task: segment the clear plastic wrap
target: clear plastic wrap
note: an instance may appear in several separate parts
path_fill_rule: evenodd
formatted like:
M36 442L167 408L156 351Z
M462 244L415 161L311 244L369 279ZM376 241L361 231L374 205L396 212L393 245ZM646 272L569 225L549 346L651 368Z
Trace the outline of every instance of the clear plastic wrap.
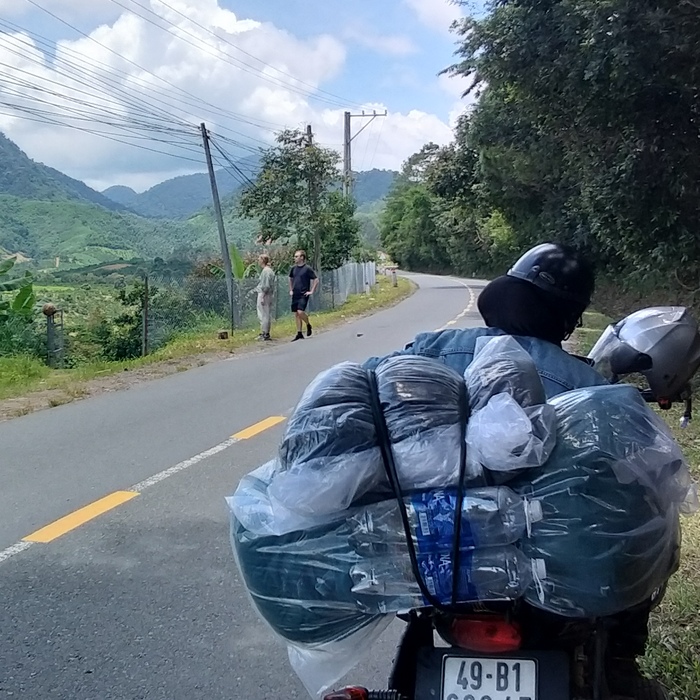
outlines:
M366 369L347 361L319 374L307 388L289 420L280 449L280 459L268 492L272 501L302 516L335 516L364 499L377 500L392 495L383 463L370 401L371 393ZM376 381L402 488L408 491L451 486L457 483L460 465L460 449L466 416L463 381L458 373L431 359L402 356L385 360L376 369Z
M504 486L486 486L464 490L461 511L460 550L507 545L516 542L528 532L532 524L541 518L541 509L536 501L528 501ZM403 498L411 530L413 546L418 554L433 552L451 553L454 546L457 489L425 491ZM409 552L399 504L392 499L358 508L347 518L351 526L350 544L360 556L370 557Z
M276 468L277 477L271 486L271 497L289 509L303 515L331 515L340 513L356 499L369 491L377 490L384 479L384 474L370 400L370 389L366 370L356 363L342 362L317 375L304 392L287 423L279 452L279 462Z
M371 408L369 383L366 372L360 365L344 361L318 374L307 387L287 423L279 452L281 469L286 470L293 464L298 464L318 458L342 456L362 451L377 446L377 435Z
M434 360L421 357L401 356L386 360L377 367L376 373L378 392L392 447L401 486L406 490L421 490L435 488L446 488L457 484L460 470L460 451L467 418L463 379L457 372ZM475 475L467 473L467 479Z
M330 520L327 515L302 514L297 510L291 510L271 495L273 483L284 477L284 472L279 473L279 460L273 460L244 476L234 494L226 499L232 515L251 536L278 536L327 524Z
M456 603L463 603L484 600L507 600L520 598L532 581L534 572L541 577L547 575L541 562L532 562L522 552L512 545L497 547L489 547L462 552L459 559L459 571L457 579ZM369 613L385 613L424 607L430 603L423 595L417 582L407 553L359 560L350 571L353 583L352 592L356 594L362 608ZM421 554L418 558L419 570L428 590L441 604L448 605L452 602L453 584L453 561L450 553L435 553Z
M303 516L333 516L343 512L366 494L371 493L376 497L381 493L387 496L391 493L385 473L380 449L376 447L368 450L332 457L321 457L293 464L286 469L278 472L270 487L271 498L288 509Z
M467 386L470 408L473 413L485 407L490 399L498 394L505 393L511 396L522 407L544 404L546 400L545 391L534 362L526 350L511 336L502 336L477 338L474 359L467 368L464 375Z
M464 391L463 379L458 373L434 359L412 356L400 356L384 360L376 369L377 384L382 408L392 443L399 442L429 430L448 425L458 425L467 418L460 406Z
M517 492L540 501L544 518L532 526L531 537L522 540L521 548L530 558L543 558L548 575L525 593L531 603L555 613L575 617L593 617L614 614L644 601L667 580L677 565L679 546L678 509L692 507L693 492L684 458L664 423L648 408L635 388L626 384L577 389L550 400L557 414L558 441L547 464L517 475L508 485Z
M510 394L502 393L492 397L485 406L477 411L470 417L467 428L467 454L470 473L478 472L480 466L495 472L511 472L543 465L547 461L556 443L556 415L553 407L546 404L522 408Z
M324 644L287 644L289 663L311 696L319 698L335 686L339 680L369 654L373 645L394 619L393 615L374 616L373 621L347 637Z
M529 355L511 336L489 338L465 374L472 413L467 426L467 480L489 468L492 479L509 478L509 487L466 488L461 534L458 597L462 600L524 597L538 607L567 616L604 616L638 604L667 580L677 564L679 545L678 512L698 507L688 469L665 424L645 405L635 388L623 385L574 390L545 403L543 384ZM320 375L307 388L285 431L279 458L243 478L229 501L232 543L245 585L258 612L287 643L291 664L312 696L324 692L350 670L394 617L387 612L425 604L410 562L398 505L392 500L375 426L368 375L359 365L343 363ZM461 377L443 364L428 358L399 356L377 365L377 387L423 577L431 593L447 604L451 600L453 533L460 452L464 447L467 394Z

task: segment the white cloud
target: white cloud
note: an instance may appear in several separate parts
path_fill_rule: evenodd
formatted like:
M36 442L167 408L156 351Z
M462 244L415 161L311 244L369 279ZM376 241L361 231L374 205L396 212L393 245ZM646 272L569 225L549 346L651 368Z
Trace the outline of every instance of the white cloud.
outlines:
M416 53L419 49L409 37L400 35L385 35L377 34L365 28L358 28L356 29L349 29L344 33L345 38L378 53L393 56L401 57L410 55Z
M42 110L42 114L0 115L0 129L31 156L99 188L121 183L139 190L176 175L203 169L203 159L198 124L204 120L214 133L254 148L271 144L276 130L313 124L319 143L339 144L342 138L342 104L330 106L308 98L307 92L325 85L345 67L345 47L330 35L300 39L270 24L244 19L218 6L217 0L167 0L178 10L212 31L205 31L153 0L150 7L170 25L167 33L134 14L123 12L115 21L92 30L91 39L65 40L57 44L55 57L47 58L27 36L0 35L0 62L13 66L0 76L0 102L10 102L25 110ZM378 123L357 140L355 149L375 154L373 166L395 168L428 140L446 143L452 138L448 125L436 116L417 110L385 117L381 140L376 141ZM116 141L93 134L41 122L51 118L103 133ZM249 154L229 142L219 142L237 159ZM227 41L261 60L257 61L231 47ZM138 149L118 141L129 141L150 150ZM12 111L0 104L0 113ZM373 143L361 141L373 134ZM366 105L383 111L385 106ZM178 160L175 154L194 161ZM332 100L330 94L317 94Z
M388 112L386 117L378 117L352 142L352 162L353 170L367 170L373 168L398 170L405 159L419 150L426 143L431 141L443 146L454 138L450 126L435 115L418 110L412 110L405 114ZM342 110L328 110L323 115L316 132L320 143L340 150L343 124ZM383 114L387 108L382 104L366 104L364 108L369 115L374 110L379 114ZM363 122L358 119L352 123L352 134L357 134Z
M463 17L463 13L459 6L448 0L404 0L407 5L415 12L420 22L429 28L448 33L453 22Z

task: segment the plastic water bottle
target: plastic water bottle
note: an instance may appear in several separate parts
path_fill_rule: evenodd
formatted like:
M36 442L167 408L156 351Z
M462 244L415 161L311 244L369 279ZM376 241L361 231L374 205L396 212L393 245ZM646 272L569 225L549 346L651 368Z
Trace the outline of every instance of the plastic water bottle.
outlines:
M479 601L516 599L522 596L535 577L539 582L546 577L544 561L540 559L531 560L516 547L508 546L466 551L460 554L456 602L462 603ZM350 573L353 583L352 592L363 611L370 613L385 613L429 606L431 602L424 597L414 575L408 555L396 554L392 556L364 560L353 566ZM450 604L452 600L453 569L451 556L447 554L430 554L419 557L419 571L427 589L441 604Z
M530 529L531 524L543 519L540 501L530 501L514 493L509 487L501 486L465 489L461 512L460 549L465 550L511 544L522 538ZM404 499L415 548L418 553L451 552L453 547L457 489L425 491ZM378 556L393 552L407 552L406 537L398 504L392 500L366 506L349 519L352 530L349 541L357 553L363 556Z

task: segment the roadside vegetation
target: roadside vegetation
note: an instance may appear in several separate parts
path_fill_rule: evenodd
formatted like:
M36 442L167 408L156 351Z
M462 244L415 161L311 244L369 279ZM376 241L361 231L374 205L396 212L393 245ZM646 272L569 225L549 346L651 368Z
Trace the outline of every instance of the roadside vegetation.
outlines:
M157 371L159 366L169 362L176 369L186 369L191 365L177 361L195 358L199 365L209 360L257 344L258 327L251 327L235 330L225 339L219 339L218 333L227 319L214 316L201 319L198 324L190 329L176 332L168 342L147 356L120 360L94 359L66 369L50 369L41 358L27 354L0 357L0 400L24 396L39 391L43 392L55 390L59 393L46 399L42 406L68 402L84 396L89 392L85 385L92 380L105 378L126 371L131 371L150 367ZM371 294L352 295L340 308L314 313L314 329L321 330L395 304L411 294L414 287L407 279L399 278L397 287L393 287L389 277L378 276L377 285ZM294 333L294 319L289 314L273 324L273 337L285 343ZM76 291L66 287L66 293L81 296ZM27 412L19 405L17 415ZM119 304L113 301L118 309Z

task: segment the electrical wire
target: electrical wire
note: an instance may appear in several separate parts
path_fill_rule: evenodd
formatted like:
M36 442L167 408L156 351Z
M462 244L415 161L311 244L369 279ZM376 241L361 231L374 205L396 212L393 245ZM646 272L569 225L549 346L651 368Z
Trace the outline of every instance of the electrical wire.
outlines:
M163 0L159 0L160 4L171 10L201 29L245 55L253 59L261 64L266 68L270 68L280 74L310 88L319 93L334 99L342 106L352 106L361 107L360 103L355 103L331 92L322 89L310 83L308 83L289 73L281 69L276 67L243 49L224 37L218 35L210 29L199 23ZM134 0L131 1L143 8L144 6Z

